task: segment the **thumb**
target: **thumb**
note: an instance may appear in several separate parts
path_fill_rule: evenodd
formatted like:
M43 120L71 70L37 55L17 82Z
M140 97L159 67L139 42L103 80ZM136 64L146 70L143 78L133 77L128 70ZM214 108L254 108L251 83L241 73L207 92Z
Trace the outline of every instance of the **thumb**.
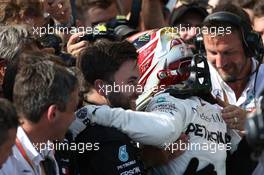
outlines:
M222 107L223 107L223 108L228 106L230 104L222 100L218 97L216 97L217 104Z

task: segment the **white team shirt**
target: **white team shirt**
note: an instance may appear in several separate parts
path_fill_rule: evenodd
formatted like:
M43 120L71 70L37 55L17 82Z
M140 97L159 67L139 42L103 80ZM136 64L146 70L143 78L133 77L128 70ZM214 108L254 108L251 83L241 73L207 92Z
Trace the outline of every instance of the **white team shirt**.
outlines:
M163 174L170 175L178 175L183 174L186 169L188 164L193 157L199 158L199 165L198 169L204 168L207 165L211 163L214 165L218 175L224 175L226 170L225 165L227 144L229 145L228 148L231 149L230 141L230 137L227 133L227 127L221 116L220 108L216 105L212 105L197 97L193 97L184 100L175 98L167 94L160 94L151 101L147 107L146 111L153 111L171 113L174 111L174 117L178 117L182 119L181 123L178 127L190 137L189 143L186 151L182 155L171 161L168 165L157 168L159 169L157 170ZM183 110L179 110L180 107Z
M55 174L59 175L59 170L54 156L54 152L46 147L47 148L46 150L42 150L41 153L38 152L29 139L24 131L21 127L18 127L17 134L17 138L20 142L24 149L27 155L31 162L31 165L24 158L19 150L15 144L12 149L12 154L5 163L0 171L0 175L42 175L41 170L40 163L43 159L44 160L43 156L47 156L53 161L56 168L57 173ZM34 170L30 167L33 166Z
M251 75L248 82L246 87L239 98L237 100L235 93L222 79L214 67L209 63L210 74L212 83L212 95L220 97L223 101L224 99L224 92L226 95L227 99L230 104L238 106L247 111L254 111L258 105L260 96L262 91L264 90L264 83L263 79L264 75L264 65L262 64L261 63L257 71L256 68L257 70L258 61L257 61L253 58L251 58L252 62ZM264 172L263 164L259 163L255 171L256 172ZM238 143L240 140L239 138L236 142Z
M227 144L230 140L227 129L227 127L222 118L219 106L210 104L197 97L193 97L185 100L175 98L166 93L163 93L156 96L151 100L146 109L149 112L141 112L128 110L124 110L120 108L111 108L107 106L87 106L76 112L76 119L70 127L73 135L77 135L85 128L87 124L96 123L100 125L117 128L127 135L135 141L147 145L151 145L166 149L169 144L177 140L182 132L186 132L190 137L190 144L197 143L201 147L192 147L179 157L171 162L166 166L160 168L167 175L174 175L183 174L191 158L196 157L199 159L199 169L203 168L210 163L213 163L218 175L225 175L226 171L225 165L226 157L226 149L230 149L231 145L227 146Z
M258 72L256 72L257 67L258 63L255 59L251 58L252 60L252 74L250 77L246 87L239 98L237 100L235 93L222 79L214 67L209 63L210 74L211 78L212 86L212 94L213 96L217 96L224 100L224 93L226 96L229 104L235 105L240 107L248 111L252 111L256 108L256 104L260 95L261 91L264 90L264 83L263 79L264 75L264 65L260 64Z

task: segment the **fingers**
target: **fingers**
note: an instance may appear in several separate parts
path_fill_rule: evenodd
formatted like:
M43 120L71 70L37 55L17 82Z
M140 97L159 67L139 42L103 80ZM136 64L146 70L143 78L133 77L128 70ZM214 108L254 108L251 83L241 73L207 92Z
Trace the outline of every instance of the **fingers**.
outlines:
M192 158L189 163L184 173L184 175L194 175L195 174L199 164L199 160L196 158Z
M247 112L244 110L238 107L234 106L230 106L230 108L228 109L223 109L222 112L222 117L226 119L234 118L235 117L239 117L237 118L242 119L246 118Z
M79 33L72 35L69 40L67 44L67 52L71 54L76 57L80 54L80 52L89 44L87 43L89 42L85 41L78 42L81 35L82 37L83 35L83 33Z
M238 121L234 121L234 117L237 117L239 114L238 107L237 107L233 105L231 105L225 102L218 97L216 97L217 104L222 107L223 107L222 111L221 112L223 120L224 120L229 128L234 129L236 128L236 123L237 125Z
M69 40L67 44L67 45L71 45L77 43L80 39L81 36L84 36L84 32L80 32L80 33L73 34L69 39Z
M70 46L69 45L69 49L70 53L71 53L82 48L86 46L87 42L86 41L82 41L80 42L79 42Z
M205 168L204 168L197 172L196 175L217 175L216 171L214 171L214 165L212 164L207 165Z
M243 110L237 107L236 107L234 111L228 112L224 112L223 111L222 116L224 120L228 126L229 128L233 129L244 130L244 125L246 117L246 111Z
M222 100L218 97L216 97L217 104L222 107L223 107L223 108L228 106L230 104L228 103L227 103Z
M234 118L229 118L231 119L225 119L226 124L231 125L233 125L234 122L235 124L235 122Z
M217 102L220 106L224 107L223 108L221 112L222 112L222 117L223 119L226 123L229 128L234 129L243 130L244 128L244 124L246 116L246 111L242 109L241 108L234 105L231 105L221 100L220 98L216 97Z
M231 105L227 107L222 110L222 115L223 119L228 119L240 116L241 114L242 116L242 112L240 108L232 105Z
M205 167L198 171L197 170L199 164L199 160L196 158L192 158L189 163L184 173L184 175L215 175L217 174L215 170L214 171L214 166L213 164L209 164Z
M76 58L78 58L83 50L85 50L85 47L84 47L82 48L81 48L72 52L72 55Z
M238 123L235 122L233 118L231 119L229 119L225 120L225 121L227 125L230 129L238 129Z
M225 107L222 109L223 114L224 113L226 113L236 111L240 109L242 109L234 105L229 105Z
M68 49L68 53L72 54L77 51L81 50L81 49L86 47L87 46L87 42L85 41L81 41L81 42L71 45L69 45Z

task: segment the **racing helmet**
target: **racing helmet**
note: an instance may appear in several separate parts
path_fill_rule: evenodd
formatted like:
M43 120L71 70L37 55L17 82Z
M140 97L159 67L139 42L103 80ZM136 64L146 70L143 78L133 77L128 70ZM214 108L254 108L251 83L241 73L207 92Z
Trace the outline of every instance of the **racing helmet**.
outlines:
M167 27L156 30L152 30L144 33L133 40L133 45L137 48L138 56L138 63L140 76L139 83L143 89L143 94L137 99L137 105L139 105L157 93L164 90L168 91L178 98L186 98L190 96L198 95L205 92L205 91L210 93L211 87L209 68L205 57L201 55L194 55L189 47L180 37L175 28L171 27Z

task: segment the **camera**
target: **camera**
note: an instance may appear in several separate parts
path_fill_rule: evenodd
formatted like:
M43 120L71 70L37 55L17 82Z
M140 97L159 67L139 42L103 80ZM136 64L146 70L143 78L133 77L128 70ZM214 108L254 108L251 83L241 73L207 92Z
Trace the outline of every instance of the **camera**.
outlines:
M264 100L263 96L260 98L260 102L256 108L256 111L253 113L249 114L249 115L246 121L245 126L246 134L246 138L249 144L256 152L257 153L261 153L264 149ZM262 92L262 96L263 94L264 96L264 92Z
M105 23L100 23L96 25L92 26L97 29L98 32L94 32L90 34L87 34L82 37L81 37L80 41L84 41L83 40L92 42L96 40L101 38L105 38L111 40L122 40L138 32L137 30L129 26L129 21L125 19L127 18L124 16L115 16L117 17Z
M54 54L60 57L63 62L68 66L74 66L76 63L76 59L74 58L69 54L62 51L62 39L58 36L54 34L46 34L38 38L37 39L37 43L39 48L52 48L56 51L55 52Z
M44 35L38 38L37 39L38 47L41 48L53 48L55 50L55 54L57 55L61 52L62 46L61 48L62 40L59 36L58 36L54 34L44 34Z

